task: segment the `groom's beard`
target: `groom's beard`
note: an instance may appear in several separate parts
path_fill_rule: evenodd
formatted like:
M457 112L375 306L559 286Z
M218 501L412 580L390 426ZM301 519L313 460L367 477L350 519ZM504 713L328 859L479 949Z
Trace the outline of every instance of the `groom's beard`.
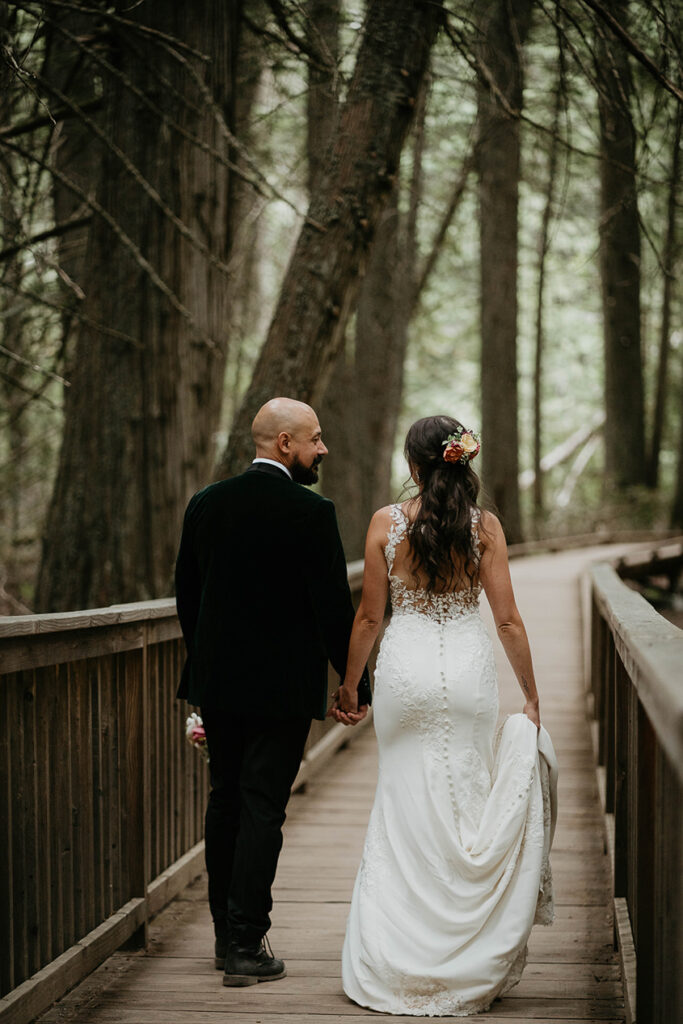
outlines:
M318 455L314 459L310 467L304 466L297 457L290 467L290 471L295 482L305 485L310 485L317 482L318 478L318 468L323 457L322 455Z

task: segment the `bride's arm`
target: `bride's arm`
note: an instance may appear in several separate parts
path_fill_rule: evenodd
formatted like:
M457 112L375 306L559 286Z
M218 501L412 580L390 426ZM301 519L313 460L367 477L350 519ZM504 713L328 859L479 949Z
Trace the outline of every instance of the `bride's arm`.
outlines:
M354 713L358 710L357 688L363 671L378 635L384 616L388 593L387 569L383 547L386 542L388 529L390 524L389 512L387 508L377 511L370 522L366 540L363 584L361 601L355 616L349 647L345 676L338 695L339 705L343 712Z
M534 676L531 654L526 631L515 601L509 569L507 547L503 531L498 519L486 511L482 517L482 529L480 535L484 548L479 568L480 580L490 605L499 637L525 698L524 712L536 725L540 727L539 699Z

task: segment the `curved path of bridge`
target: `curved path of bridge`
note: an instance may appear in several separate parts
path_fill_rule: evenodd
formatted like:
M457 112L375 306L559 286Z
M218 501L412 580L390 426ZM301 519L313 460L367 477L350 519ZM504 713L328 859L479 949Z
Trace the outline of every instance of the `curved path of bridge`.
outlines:
M376 768L374 736L371 727L332 760L305 792L292 797L277 881L271 938L274 951L287 961L288 977L280 982L243 989L223 988L220 973L212 969L212 933L203 879L191 886L152 922L147 953L117 954L40 1020L84 1024L219 1024L226 1021L247 1024L350 1024L379 1016L353 1005L341 992L339 959L349 901L373 796ZM556 897L556 921L551 928L534 927L529 944L529 962L521 983L481 1019L493 1024L513 1021L549 1024L624 1021L624 1005L618 958L614 950L609 874L585 698L580 578L588 562L613 556L615 549L603 548L521 559L512 564L518 602L529 631L541 697L542 719L552 735L560 762L560 815L552 858ZM502 712L521 709L518 689L499 649ZM397 1023L415 1020L411 1017L393 1017Z

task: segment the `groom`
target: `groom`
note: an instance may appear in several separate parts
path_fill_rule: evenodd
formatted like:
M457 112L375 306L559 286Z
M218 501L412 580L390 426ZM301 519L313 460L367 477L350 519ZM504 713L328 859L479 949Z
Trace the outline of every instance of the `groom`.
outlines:
M305 403L277 397L260 408L251 428L257 456L244 474L213 484L193 496L186 511L176 569L177 610L187 646L187 659L177 696L201 707L210 758L211 790L206 816L205 835L210 907L214 923L216 967L224 970L223 984L237 987L280 978L286 974L284 962L273 956L263 939L270 925L271 889L281 846L286 804L300 763L312 718L324 719L327 706L327 663L343 678L354 612L347 580L345 560L332 503L302 486L317 482L319 464L327 452L315 412ZM359 685L359 721L371 700L367 671Z

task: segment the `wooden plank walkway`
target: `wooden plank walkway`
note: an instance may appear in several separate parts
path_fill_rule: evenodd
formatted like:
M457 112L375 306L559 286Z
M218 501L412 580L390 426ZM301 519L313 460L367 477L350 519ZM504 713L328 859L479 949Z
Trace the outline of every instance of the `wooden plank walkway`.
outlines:
M242 989L226 989L212 966L212 935L204 879L189 888L152 923L150 949L144 954L117 953L92 976L40 1019L45 1022L141 1024L352 1024L379 1016L350 1002L341 991L339 961L349 901L375 785L376 761L374 734L370 728L350 747L340 752L305 793L292 798L277 881L271 938L274 951L287 961L288 977L279 982ZM482 1018L492 1024L514 1021L553 1024L597 1022L624 1024L624 1011L618 960L613 948L608 867L603 844L603 830L583 688L582 626L579 599L579 577L587 562L610 555L610 548L520 559L512 565L518 601L530 635L541 699L542 720L551 733L560 761L560 815L552 858L556 895L556 920L552 928L534 928L529 945L529 962L521 983ZM501 711L520 710L520 694L500 650ZM414 1017L393 1017L396 1022L410 1022Z

